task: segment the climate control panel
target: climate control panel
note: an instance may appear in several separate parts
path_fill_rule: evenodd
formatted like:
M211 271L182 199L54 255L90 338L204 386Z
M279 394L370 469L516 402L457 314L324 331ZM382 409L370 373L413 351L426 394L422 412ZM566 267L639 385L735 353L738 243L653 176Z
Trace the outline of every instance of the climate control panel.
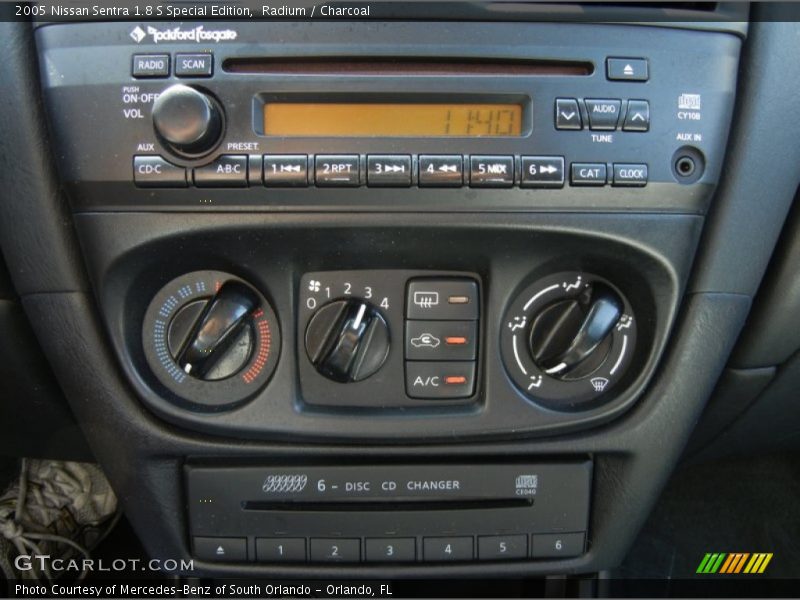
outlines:
M480 280L476 274L444 272L376 270L315 272L304 275L301 280L298 307L298 358L303 399L311 404L368 408L393 408L407 406L431 406L431 401L470 402L476 396L480 350Z

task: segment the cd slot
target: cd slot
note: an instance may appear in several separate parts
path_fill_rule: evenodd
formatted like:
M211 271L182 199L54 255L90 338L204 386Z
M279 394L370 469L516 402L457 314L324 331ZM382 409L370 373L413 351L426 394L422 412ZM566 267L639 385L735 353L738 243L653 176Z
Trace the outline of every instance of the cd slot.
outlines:
M434 58L396 59L391 58L337 57L302 58L243 57L226 59L223 63L223 68L226 72L244 74L291 75L386 76L477 76L488 77L511 76L591 76L595 70L591 62L542 60L487 60L463 58L451 59Z
M534 503L533 499L523 498L511 498L494 500L477 499L441 500L423 500L409 499L399 503L394 499L390 502L371 500L356 500L345 502L286 502L264 501L246 501L242 503L242 509L248 511L356 511L360 512L373 511L394 512L452 510L487 509L520 508L531 507Z

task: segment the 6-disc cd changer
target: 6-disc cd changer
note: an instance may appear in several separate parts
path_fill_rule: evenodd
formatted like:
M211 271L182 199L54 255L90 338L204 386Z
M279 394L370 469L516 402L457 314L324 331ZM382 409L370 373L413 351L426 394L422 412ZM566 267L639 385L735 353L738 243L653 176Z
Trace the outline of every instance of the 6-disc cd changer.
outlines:
M193 555L202 560L231 562L398 563L549 559L573 557L585 552L592 464L587 460L575 462L431 465L252 467L186 467Z

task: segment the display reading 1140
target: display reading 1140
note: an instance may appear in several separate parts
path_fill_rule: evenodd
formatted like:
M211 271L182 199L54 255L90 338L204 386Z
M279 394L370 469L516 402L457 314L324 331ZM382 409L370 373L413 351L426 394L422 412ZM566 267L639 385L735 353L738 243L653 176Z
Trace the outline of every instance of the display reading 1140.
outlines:
M518 137L522 135L522 105L512 103L320 103L268 102L263 107L264 125L263 130L266 135L297 137L495 137L511 136Z

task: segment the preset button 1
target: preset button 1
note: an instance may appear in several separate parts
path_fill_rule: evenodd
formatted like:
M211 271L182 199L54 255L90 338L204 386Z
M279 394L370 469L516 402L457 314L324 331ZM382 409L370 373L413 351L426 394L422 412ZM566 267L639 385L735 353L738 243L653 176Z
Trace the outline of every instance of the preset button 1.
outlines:
M264 185L270 187L306 187L308 184L308 159L306 155L265 155L263 158L263 177Z

